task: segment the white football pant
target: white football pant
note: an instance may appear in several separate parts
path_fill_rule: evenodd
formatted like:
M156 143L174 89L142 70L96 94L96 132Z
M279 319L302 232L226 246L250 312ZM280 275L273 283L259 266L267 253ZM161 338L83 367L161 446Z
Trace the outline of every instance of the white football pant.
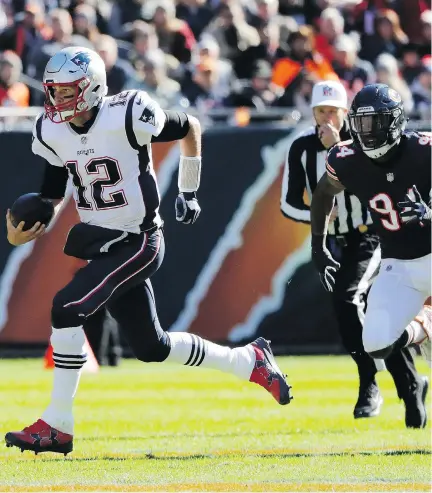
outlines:
M366 352L371 352L383 349L390 346L398 340L407 326L417 315L421 310L425 301L431 294L431 270L432 256L430 254L420 258L411 260L383 259L381 263L380 271L371 288L368 298L368 302L363 331L363 341Z

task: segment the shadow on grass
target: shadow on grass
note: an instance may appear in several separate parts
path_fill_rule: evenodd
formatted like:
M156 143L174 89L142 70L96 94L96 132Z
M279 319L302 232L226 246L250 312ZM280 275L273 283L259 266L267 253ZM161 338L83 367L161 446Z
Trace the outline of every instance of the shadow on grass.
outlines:
M374 451L352 451L330 452L317 453L297 452L278 453L268 452L254 452L246 453L238 451L230 451L212 454L186 454L156 455L151 453L147 453L130 455L106 455L86 457L71 457L68 459L58 457L52 458L44 457L33 459L49 462L67 461L78 462L115 461L145 461L149 460L162 461L184 461L208 459L223 459L227 457L234 457L238 456L247 457L253 457L277 459L329 457L347 457L370 456L395 456L418 455L432 455L431 449L423 449L394 450Z

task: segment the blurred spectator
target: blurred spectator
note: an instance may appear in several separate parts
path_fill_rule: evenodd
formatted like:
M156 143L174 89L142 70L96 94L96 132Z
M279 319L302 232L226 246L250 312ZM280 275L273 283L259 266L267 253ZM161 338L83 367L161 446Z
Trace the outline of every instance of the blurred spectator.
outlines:
M168 109L176 108L180 109L188 104L187 100L182 96L181 91L180 84L174 80L170 79L167 75L165 60L162 53L153 51L148 53L143 60L143 69L137 75L135 79L129 82L129 88L137 89L146 91L152 98L156 99L163 108Z
M312 78L306 74L303 74L299 82L297 89L293 92L292 99L292 104L289 105L295 109L300 112L302 119L308 119L313 117L313 110L311 107L311 99L313 87L315 83L313 78Z
M414 102L414 112L413 117L430 122L431 118L431 64L429 63L422 67L421 71L411 86Z
M346 34L342 34L335 40L334 44L333 69L347 89L348 97L352 96L352 92L358 92L363 86L374 82L376 77L375 71L371 63L358 58L358 47L356 41L350 36Z
M248 107L263 111L267 106L271 106L277 98L277 94L281 89L271 83L272 74L272 69L270 64L265 60L257 60L253 69L251 81L243 81L236 90L231 93L225 101L223 105L230 107Z
M85 37L78 35L73 35L73 24L72 19L68 11L64 9L52 9L47 17L47 21L51 28L51 37L41 45L37 45L31 49L29 57L29 62L26 74L40 81L42 79L46 64L51 57L58 51L68 46L72 45L93 48L93 46ZM44 93L40 96L44 99Z
M278 14L279 0L252 0L246 4L246 8L248 9L246 13L246 19L248 24L256 28L260 27L260 26L269 24L272 21L277 23Z
M0 2L0 33L7 27L8 23L8 18L4 8L3 5L2 6Z
M421 42L421 22L420 18L422 13L423 12L430 8L431 3L430 0L398 0L398 6L397 11L401 21L401 26L411 42L417 43Z
M183 94L189 101L191 105L198 107L201 112L219 106L221 103L221 98L217 93L217 85L219 77L218 64L210 57L202 57L199 63L194 68L191 81L183 90Z
M315 5L311 5L314 3L303 0L279 0L279 13L283 16L292 17L299 24L307 24L312 23L312 19L320 13ZM315 8L311 16L308 7L311 6Z
M176 12L176 17L186 22L191 29L196 39L199 39L202 33L212 19L214 14L209 5L207 5L205 0L180 0L177 5Z
M220 51L219 46L214 38L208 34L203 34L200 40L195 46L192 53L192 60L186 67L182 83L182 89L188 91L188 85L193 84L193 77L195 73L196 66L202 61L211 60L214 64L218 75L213 87L212 93L216 100L222 100L229 94L234 77L232 62L220 58Z
M399 70L397 60L391 55L387 53L383 53L378 57L375 65L377 73L377 82L385 84L397 91L401 96L403 101L406 114L409 115L413 108L413 100L408 86L401 76Z
M288 41L292 33L299 31L299 26L293 18L280 16L278 19L279 31L279 36L278 47L276 51L276 58L281 58L290 51L290 47L288 45Z
M419 75L422 70L422 65L419 54L419 46L412 43L409 43L403 47L402 54L402 75L408 85L411 85L415 78Z
M4 0L0 0L0 51L13 50L21 58L25 74L40 81L49 57L67 45L86 46L99 52L107 65L109 94L117 93L127 88L143 88L168 107L184 106L187 100L204 110L223 105L262 108L270 105L296 107L304 117L310 113L310 93L314 82L325 79L339 79L345 86L350 97L364 85L376 80L388 83L400 92L409 111L413 106L413 90L415 105L413 117L427 115L428 68L422 63L431 52L431 32L432 14L429 0ZM43 102L44 94L31 82L30 102L40 106ZM271 82L267 78L269 67L272 72ZM273 90L275 84L283 94Z
M238 78L242 79L251 78L254 66L256 60L265 60L272 64L274 62L279 44L280 26L276 21L263 21L256 26L259 37L259 44L253 46L249 46L246 50L240 52L238 56L233 60L235 72Z
M172 54L163 52L159 47L159 43L155 28L154 26L141 20L137 20L129 26L131 46L125 55L125 58L129 60L135 70L139 71L143 69L143 61L148 53L157 52L161 54L165 59L168 73L175 72L179 66L179 62Z
M37 3L27 3L23 11L15 15L14 24L0 33L0 51L11 50L18 54L21 59L23 66L23 71L26 72L30 50L43 44L44 40L49 37L49 32L44 25L44 20L43 13Z
M100 35L95 42L95 49L104 61L106 68L107 77L108 95L113 95L122 91L128 82L133 76L134 72L133 67L126 61L122 60L118 60L118 52L116 40L108 35Z
M96 18L95 20L95 24L99 32L106 34L108 34L109 30L109 20L112 10L112 4L105 0L72 0L68 1L68 10L73 18L79 5L86 5L90 6L94 10Z
M246 23L244 11L238 1L234 0L228 4L220 4L219 13L215 19L209 26L206 31L215 38L220 48L221 57L232 60L238 57L240 53L244 51L251 46L255 46L259 44L260 40L256 29Z
M354 30L365 35L373 35L376 31L375 24L376 16L384 9L391 9L395 10L395 5L404 0L362 0L352 9L343 8L345 12L349 11L349 24L348 26L349 30ZM416 0L407 0L411 2Z
M0 106L16 106L25 107L29 105L30 93L28 87L19 81L22 73L22 61L16 53L8 50L0 54Z
M326 59L331 62L333 59L333 45L338 36L344 33L344 19L340 13L336 8L328 8L322 11L319 21L319 32L315 37L315 49Z
M191 51L195 43L195 38L189 26L184 21L180 20L175 17L175 6L171 0L163 0L149 7L152 12L151 21L155 28L159 41L159 45L162 50L173 55L180 63L186 63L190 61L191 57Z
M97 25L97 17L95 9L91 6L86 4L79 4L75 9L73 13L73 18L74 34L81 35L89 41L94 45L97 39L100 34Z
M115 37L122 38L124 34L124 28L130 24L142 18L143 3L142 0L119 0L112 2L111 7L110 17L108 21L109 33Z
M432 10L426 10L421 14L420 21L421 27L419 41L420 46L419 53L421 57L431 54L431 42L432 20Z
M310 27L304 26L300 26L299 31L291 34L288 40L288 45L292 48L289 55L276 61L273 68L273 76L272 81L277 85L283 88L288 88L292 84L302 71L309 74L316 80L339 80L333 69L331 64L318 53L313 50L313 33Z
M363 35L361 42L362 48L359 54L360 58L367 60L374 63L378 56L383 53L388 53L397 58L400 57L403 45L407 43L408 39L406 35L401 29L398 15L393 10L387 9L380 12L375 18L374 27L375 33L372 35Z

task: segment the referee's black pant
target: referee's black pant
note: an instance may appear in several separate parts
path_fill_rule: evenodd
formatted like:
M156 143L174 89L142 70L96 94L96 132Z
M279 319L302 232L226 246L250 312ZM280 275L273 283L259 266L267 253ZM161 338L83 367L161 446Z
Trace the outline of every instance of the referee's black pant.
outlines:
M364 350L362 339L362 330L368 294L371 285L378 272L380 255L378 236L371 232L361 233L357 230L340 236L328 235L328 247L334 257L341 265L335 277L335 288L332 294L332 300L342 342L346 350L357 364L361 387L375 381L375 376L377 369L375 362ZM393 377L399 398L403 398L409 390L409 386L419 379L414 363L413 358L408 348L404 348L398 351L394 351L390 357L385 360L386 367Z

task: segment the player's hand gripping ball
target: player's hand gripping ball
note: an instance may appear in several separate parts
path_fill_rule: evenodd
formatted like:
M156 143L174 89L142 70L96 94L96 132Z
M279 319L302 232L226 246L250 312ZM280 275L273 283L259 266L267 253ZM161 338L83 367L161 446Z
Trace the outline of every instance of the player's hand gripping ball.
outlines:
M41 198L38 194L33 193L20 196L13 205L11 210L8 210L6 215L7 235L9 243L15 246L21 245L38 238L43 235L54 214L54 208L52 202L46 199Z
M25 222L22 231L26 231L30 229L38 222L47 227L52 219L54 214L54 208L53 204L50 200L42 198L38 193L29 193L19 197L12 206L10 212L10 217L12 224L16 229L21 222Z

